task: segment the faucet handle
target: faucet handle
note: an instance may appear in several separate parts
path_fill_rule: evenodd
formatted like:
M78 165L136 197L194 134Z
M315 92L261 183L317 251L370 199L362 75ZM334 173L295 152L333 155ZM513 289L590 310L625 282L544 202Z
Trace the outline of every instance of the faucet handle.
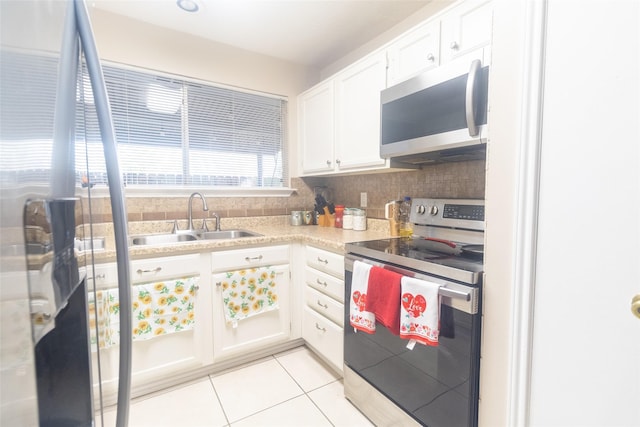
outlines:
M203 218L202 229L203 230L206 232L210 231L209 230L207 224L206 218Z
M178 224L177 219L174 219L172 223L173 223L172 234L176 234L177 231L179 231L179 227Z

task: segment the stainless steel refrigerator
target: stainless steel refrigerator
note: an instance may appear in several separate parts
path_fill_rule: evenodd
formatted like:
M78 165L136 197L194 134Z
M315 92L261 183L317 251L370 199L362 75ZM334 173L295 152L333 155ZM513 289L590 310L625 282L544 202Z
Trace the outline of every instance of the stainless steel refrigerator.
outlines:
M79 162L82 156L84 105L89 102L95 107L104 151L115 232L118 272L118 284L121 304L130 305L129 268L125 206L116 152L116 144L107 94L84 0L1 0L0 5L0 256L0 425L93 426L100 399L93 394L91 360L88 296L92 275L91 184L81 178L89 175L89 159ZM131 322L129 310L122 310L120 314L121 334L117 426L127 426L131 375ZM90 91L83 87L85 81L90 81Z

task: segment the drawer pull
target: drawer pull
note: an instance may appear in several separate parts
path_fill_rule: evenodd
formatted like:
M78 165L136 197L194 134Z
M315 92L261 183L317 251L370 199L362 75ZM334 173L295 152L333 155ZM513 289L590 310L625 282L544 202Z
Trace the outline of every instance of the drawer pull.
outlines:
M98 280L102 280L106 279L106 274L104 273L100 274L95 275L95 279ZM87 280L94 280L94 278L92 277L88 277Z
M326 287L329 285L325 282L319 281L321 280L317 278L316 280L317 284L321 285L322 286Z
M323 332L326 332L326 328L319 326L319 325L316 321L315 325L316 329Z
M219 287L223 286L222 285L222 282L216 282L216 286Z
M256 257L245 257L245 261L249 262L254 261L258 261L262 260L263 256L261 255L260 255Z
M323 304L320 300L317 300L317 305L326 309L328 308L328 305L327 304Z
M153 273L157 273L161 271L162 269L161 267L157 267L154 269L139 269L137 270L137 274Z
M325 265L328 264L329 260L328 262L328 259L322 259L319 257L317 257L317 261L321 263L324 263Z

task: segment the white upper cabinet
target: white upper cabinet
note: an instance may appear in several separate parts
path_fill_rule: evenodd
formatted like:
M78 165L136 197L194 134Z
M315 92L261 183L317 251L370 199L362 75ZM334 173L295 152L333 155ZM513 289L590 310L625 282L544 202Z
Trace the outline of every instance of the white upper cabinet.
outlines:
M362 168L384 166L386 161L380 157L380 91L386 87L386 56L384 52L380 52L361 61L349 67L336 76L336 142L335 149L336 157L335 162L337 171L345 171Z
M385 166L389 163L379 155L380 104L380 91L386 87L386 52L378 52L350 66L329 79L299 96L299 121L301 148L302 174L335 173L374 169Z
M491 45L492 36L493 8L491 2L486 0L466 0L442 16L441 31L441 47L442 63L462 58L476 59L474 57L484 59L483 64L490 59L482 56L486 54L483 48Z
M330 79L316 86L299 97L299 133L301 145L302 170L307 173L331 172L334 168L334 138L334 119L335 115L334 98L334 81Z
M391 86L407 79L421 72L437 67L440 63L440 21L426 23L403 35L388 47L388 53L389 62L388 75L388 85Z
M466 0L456 4L439 15L414 28L383 47L298 96L300 156L299 165L302 176L360 172L390 168L390 160L380 158L380 94L381 90L406 80L418 74L451 61L481 59L483 64L489 64L492 33L492 4L490 0Z
M439 16L422 24L397 38L387 48L389 58L388 81L388 86L394 85L421 73L458 59L470 61L477 58L482 60L483 64L489 61L492 32L492 6L489 0L468 0L459 3Z

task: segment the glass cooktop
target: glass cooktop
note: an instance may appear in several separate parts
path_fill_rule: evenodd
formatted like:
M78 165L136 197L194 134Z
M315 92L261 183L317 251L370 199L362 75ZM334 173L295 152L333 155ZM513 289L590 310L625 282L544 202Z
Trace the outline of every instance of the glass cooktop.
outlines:
M481 252L463 252L464 244L456 244L457 248L452 248L443 243L431 241L422 237L400 238L384 239L350 243L346 245L346 252L379 261L392 263L401 267L407 267L422 272L473 284L479 282L479 276L483 271L483 257Z

